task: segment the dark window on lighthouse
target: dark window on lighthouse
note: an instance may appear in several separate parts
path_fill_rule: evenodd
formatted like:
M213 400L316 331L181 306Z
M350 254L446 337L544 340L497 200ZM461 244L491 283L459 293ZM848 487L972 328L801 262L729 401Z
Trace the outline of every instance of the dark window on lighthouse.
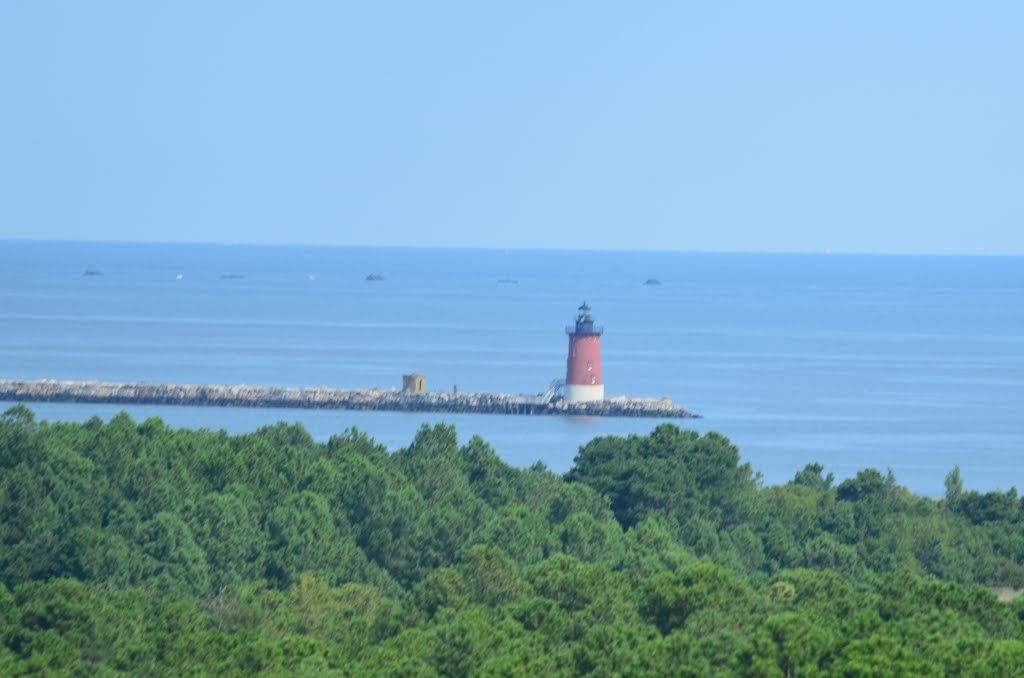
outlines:
M591 384L596 384L596 376L593 376L592 374L591 380Z
M574 345L572 352L572 356L574 359L577 355L577 351L575 346Z
M589 361L588 359L587 366L588 371L593 371L593 365L592 361Z

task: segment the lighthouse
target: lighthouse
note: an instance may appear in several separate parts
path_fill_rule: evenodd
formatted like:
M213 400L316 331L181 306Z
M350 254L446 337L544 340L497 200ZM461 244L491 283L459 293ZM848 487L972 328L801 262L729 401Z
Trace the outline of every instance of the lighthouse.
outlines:
M600 338L603 331L602 327L595 326L590 312L591 308L584 302L579 308L575 325L566 328L569 339L565 393L565 400L569 403L576 403L600 400L604 399L604 389L601 373L600 350Z

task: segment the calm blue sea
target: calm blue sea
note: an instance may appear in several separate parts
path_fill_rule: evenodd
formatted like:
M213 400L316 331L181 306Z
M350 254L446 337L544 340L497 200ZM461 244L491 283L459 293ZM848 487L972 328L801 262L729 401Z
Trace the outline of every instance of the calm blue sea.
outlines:
M821 462L840 479L866 467L891 468L900 482L919 494L942 495L944 475L957 463L969 488L985 490L1024 486L1024 258L452 250L0 242L0 377L372 387L399 386L402 372L425 372L429 388L536 393L564 374L565 328L584 299L603 326L603 371L608 394L669 397L706 417L683 425L728 434L767 483L784 482L808 462ZM595 436L646 433L659 422L643 420L146 407L127 408L138 420L157 414L176 426L222 428L238 433L280 420L301 421L317 439L355 426L395 449L407 444L423 421L453 421L463 438L480 433L509 463L524 466L540 460L556 471L569 469L579 446ZM112 416L120 407L38 404L32 408L45 419L78 420ZM385 277L377 283L364 280L372 272ZM662 285L642 285L654 276Z

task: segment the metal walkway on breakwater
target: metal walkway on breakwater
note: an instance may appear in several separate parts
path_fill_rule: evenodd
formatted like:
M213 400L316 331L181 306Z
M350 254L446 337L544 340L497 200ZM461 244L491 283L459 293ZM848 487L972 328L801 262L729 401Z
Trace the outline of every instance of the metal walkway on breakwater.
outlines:
M271 386L164 384L52 380L0 380L0 401L115 404L124 405L162 405L357 410L518 415L551 415L609 417L696 418L700 416L674 404L670 399L609 397L599 401L571 403L546 397L493 393L449 392L403 393L395 389L339 389L320 386L309 388Z

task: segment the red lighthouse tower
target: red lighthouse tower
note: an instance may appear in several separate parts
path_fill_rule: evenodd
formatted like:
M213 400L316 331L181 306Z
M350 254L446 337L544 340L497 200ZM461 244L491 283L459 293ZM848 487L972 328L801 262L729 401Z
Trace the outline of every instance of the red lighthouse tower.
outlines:
M569 348L565 389L565 400L570 403L575 403L601 400L605 397L601 373L600 348L600 338L604 329L595 325L590 313L590 307L584 302L579 308L575 326L566 327L566 331L569 336Z

